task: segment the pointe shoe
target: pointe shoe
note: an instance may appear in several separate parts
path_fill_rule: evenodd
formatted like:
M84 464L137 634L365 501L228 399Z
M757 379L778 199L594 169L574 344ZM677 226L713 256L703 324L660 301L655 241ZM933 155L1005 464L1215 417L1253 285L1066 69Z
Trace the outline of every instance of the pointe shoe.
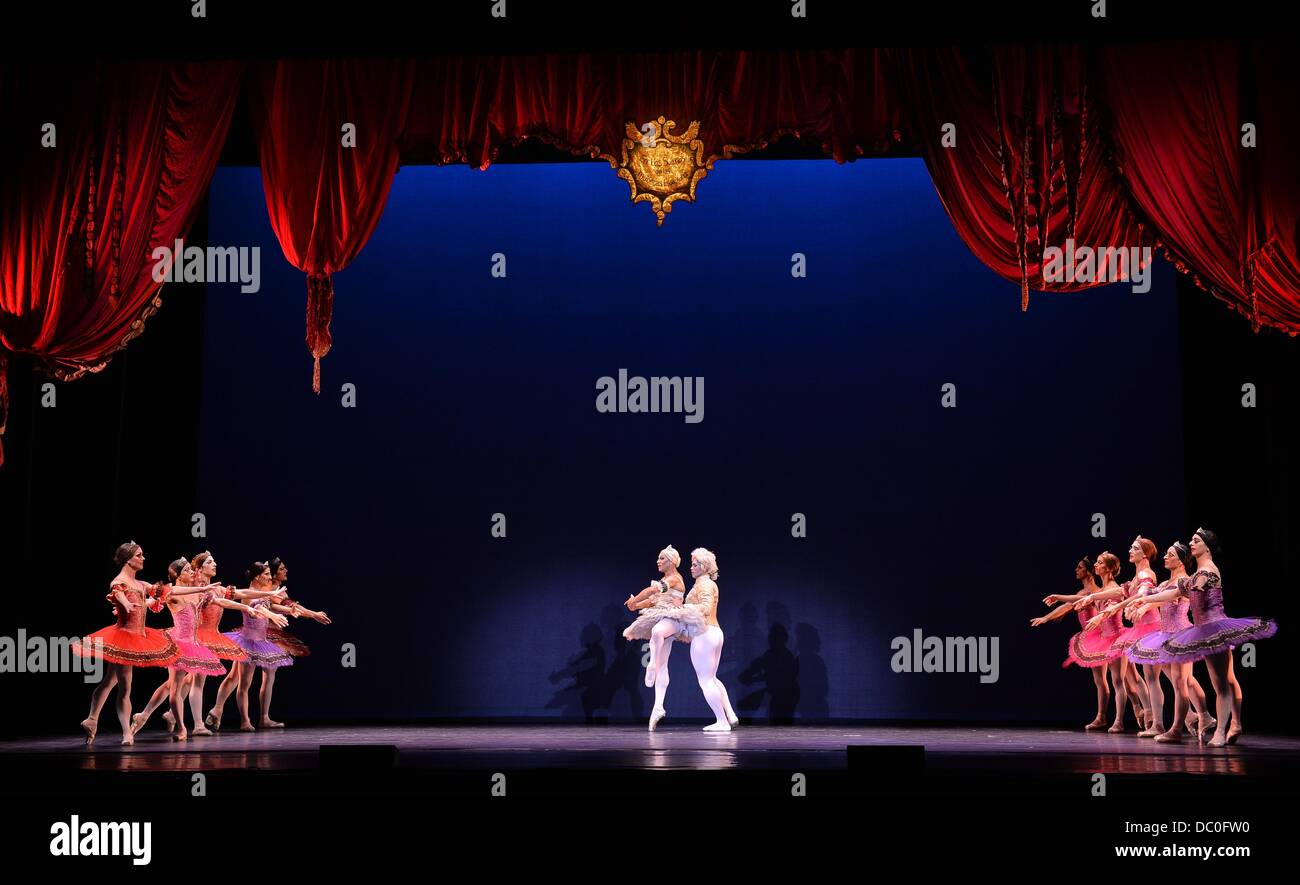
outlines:
M176 724L174 715L169 711L165 711L162 715L162 717L167 724L169 733L175 732Z
M187 742L188 736L186 729L183 726L171 735L172 742Z
M251 723L245 723L241 725L239 730L242 732L253 732L256 730Z
M1117 734L1124 733L1126 729L1123 722L1116 722L1106 731L1111 734Z
M1106 727L1106 720L1102 717L1098 717L1091 722L1084 726L1085 731L1090 731L1099 730Z
M1242 729L1238 729L1234 730L1230 730L1227 734L1225 743L1228 745L1234 745L1242 732Z
M141 712L133 715L131 720L132 726L132 735L137 734L147 722L147 716Z
M646 687L654 687L656 680L656 668L653 664L646 668L644 683Z
M716 722L703 728L702 731L707 732L731 732L731 726L725 722Z
M86 746L92 746L97 732L97 719L88 718L79 723L86 734Z
M737 727L740 723L739 717L730 717L728 719L729 725L733 728Z
M285 728L284 723L267 718L263 718L258 725L263 728Z
M124 736L121 742L121 746L133 746L134 740L132 736L128 735Z
M215 714L215 708L209 711L205 717L204 724L215 732L219 731L221 726L221 721Z
M1159 732L1153 729L1144 729L1139 731L1136 736L1140 738L1152 738L1163 732Z
M649 722L648 731L652 732L656 731L658 723L666 716L666 711L662 708L657 708L652 711Z
M1154 736L1154 741L1158 743L1182 743L1182 733L1176 728L1171 728L1170 730Z
M190 736L212 736L214 733L203 725L196 726L189 732Z
M1227 745L1226 739L1213 738L1206 743L1207 746L1216 748L1223 747Z
M1217 722L1214 717L1207 714L1201 714L1199 725L1197 732L1198 742L1206 744L1209 740L1208 734L1213 734L1217 727Z

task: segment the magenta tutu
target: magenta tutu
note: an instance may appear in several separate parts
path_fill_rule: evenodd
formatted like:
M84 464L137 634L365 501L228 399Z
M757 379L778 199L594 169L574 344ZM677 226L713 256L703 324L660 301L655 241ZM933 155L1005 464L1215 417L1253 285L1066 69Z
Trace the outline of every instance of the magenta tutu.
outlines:
M177 656L169 666L182 671L207 675L223 675L226 671L220 659L214 652L197 641L196 636L196 604L185 602L171 609L174 626L164 632L176 645L178 651ZM211 591L207 591L200 600L199 607L210 603L214 595Z
M1122 630L1117 622L1119 614L1105 619L1098 628L1090 631L1082 630L1071 637L1068 643L1068 655L1062 666L1067 667L1073 664L1089 668L1103 666L1123 655L1123 647L1115 646L1115 639ZM1094 605L1089 605L1078 613L1081 626L1086 626L1087 622L1099 612Z

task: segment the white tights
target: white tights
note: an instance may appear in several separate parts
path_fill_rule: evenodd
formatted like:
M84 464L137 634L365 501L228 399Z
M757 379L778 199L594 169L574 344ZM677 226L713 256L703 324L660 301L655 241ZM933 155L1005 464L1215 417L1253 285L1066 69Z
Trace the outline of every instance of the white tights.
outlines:
M724 637L723 631L718 626L710 626L704 633L692 639L690 654L702 692L716 718L715 723L706 727L704 731L729 731L739 721L732 708L724 685L716 676L720 661Z

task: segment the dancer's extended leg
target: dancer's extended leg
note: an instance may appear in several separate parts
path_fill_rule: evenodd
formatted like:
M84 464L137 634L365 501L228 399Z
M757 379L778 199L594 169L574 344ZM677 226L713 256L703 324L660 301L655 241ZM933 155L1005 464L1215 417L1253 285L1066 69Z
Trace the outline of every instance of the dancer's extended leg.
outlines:
M242 671L248 665L243 661L234 661L229 672L220 684L214 705L206 720L206 724L214 730L219 730L226 703L230 695L239 686Z
M119 664L106 663L103 677L100 682L92 692L88 717L80 723L87 736L87 745L93 744L97 729L97 720L104 704L112 690L116 686L119 676Z
M131 700L130 696L133 677L133 667L123 665L120 670L117 688L119 692L117 707L117 712L123 735L122 744L128 746L134 744L131 726Z
M658 722L663 719L666 714L664 702L670 679L668 664L674 642L669 639L664 645L661 652L657 672L654 678L655 701L650 715L649 726L650 731L656 730Z
M645 678L645 684L649 687L654 686L659 674L663 669L665 657L665 643L670 643L679 628L675 622L668 620L661 620L652 628L650 640L650 659Z

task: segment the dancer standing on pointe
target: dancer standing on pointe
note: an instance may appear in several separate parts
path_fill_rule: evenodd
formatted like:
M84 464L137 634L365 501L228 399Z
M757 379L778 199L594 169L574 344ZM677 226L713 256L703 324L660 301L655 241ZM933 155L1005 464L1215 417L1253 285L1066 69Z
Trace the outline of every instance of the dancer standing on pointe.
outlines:
M223 587L210 585L204 590L193 589L197 579L192 563L180 557L169 565L168 571L173 587L165 600L173 619L174 628L164 631L178 646L178 656L168 668L168 677L154 692L144 710L132 717L133 735L141 730L157 707L167 700L170 705L165 717L175 740L186 741L189 735L212 735L202 722L201 692L195 695L193 681L198 676L223 675L226 671L218 654L197 640L196 631L200 611L207 607L239 609L258 617L282 618L227 599L225 594L237 592ZM184 699L188 696L195 727L191 733L184 728ZM197 602L183 597L202 594Z
M1060 603L1057 608L1045 615L1030 620L1031 627L1036 627L1061 618L1075 609L1074 604L1100 591L1102 587L1097 583L1093 561L1086 555L1075 566L1075 578L1081 582L1080 592L1073 594L1051 594L1042 599L1045 605L1055 605ZM1076 663L1090 670L1093 678L1097 697L1097 713L1094 719L1084 727L1089 731L1104 728L1107 721L1106 717L1111 691L1107 678L1108 668L1104 659L1099 659L1094 663L1087 663L1071 654L1063 666ZM1095 606L1088 606L1078 612L1080 627L1086 627L1087 623L1096 613ZM1081 632L1070 639L1071 649L1075 640L1086 644L1089 634ZM1093 642L1099 647L1101 642L1099 638Z
M1117 624L1122 622L1122 617L1136 613L1136 606L1128 607L1129 602L1150 595L1157 587L1157 578L1150 561L1157 551L1155 543L1139 535L1129 548L1129 558L1136 568L1135 578L1123 585L1125 596L1115 600L1095 616L1097 620L1113 616ZM1129 690L1140 689L1146 712L1144 726L1138 733L1137 737L1151 737L1164 732L1163 721L1164 698L1159 681L1159 668L1150 663L1139 665L1130 661L1134 680L1128 683ZM1142 616L1116 635L1113 643L1127 656L1127 651L1142 638L1159 630L1160 619L1157 611L1147 609Z
M1123 647L1116 647L1115 640L1122 630L1117 614L1102 619L1093 614L1082 631L1071 638L1069 656L1063 667L1073 663L1089 667L1104 664L1109 669L1116 707L1116 716L1108 733L1123 733L1126 707L1130 701L1141 725L1143 721L1140 701L1129 686L1131 680ZM1093 569L1102 585L1102 589L1073 604L1076 611L1084 611L1112 598L1123 598L1126 591L1114 580L1120 570L1120 559L1112 553L1106 551L1098 555Z
M117 713L122 730L122 746L133 745L130 695L134 666L167 667L178 653L177 645L160 630L145 625L145 605L155 612L161 611L162 603L158 598L162 586L142 582L136 577L145 560L142 547L131 540L117 547L113 561L121 570L112 581L106 599L113 607L117 623L71 643L73 651L81 656L101 659L106 665L105 675L92 693L89 714L80 724L86 734L86 746L92 745L97 733L97 721L103 705L115 685L118 689Z
M1224 613L1221 574L1213 558L1221 552L1217 535L1200 527L1192 536L1189 549L1197 564L1197 570L1193 576L1182 581L1174 589L1150 598L1151 602L1164 602L1172 593L1189 597L1193 625L1164 640L1158 659L1160 663L1179 663L1205 660L1216 696L1217 726L1208 746L1219 747L1235 743L1242 731L1241 713L1242 693L1234 673L1232 649L1245 643L1274 636L1278 627L1274 621L1258 617L1230 618ZM1182 710L1176 710L1175 721L1186 712L1185 702ZM1230 716L1232 724L1225 733Z
M283 591L283 595L272 602L270 609L277 613L297 618L305 616L323 624L332 623L325 613L308 609L287 596L287 588L283 585L287 578L287 568L279 557L273 557L267 562L272 578L271 588L276 591ZM259 689L260 720L265 727L282 728L283 724L270 718L270 708L277 669L263 669ZM266 638L294 658L305 657L311 653L307 644L278 626L268 626Z
M1177 594L1162 603L1151 602L1152 598L1174 587L1188 576L1187 569L1196 567L1187 545L1180 541L1174 543L1165 553L1163 561L1170 574L1169 579L1144 596L1131 598L1125 605L1135 609L1135 617L1140 620L1148 610L1156 610L1160 619L1160 628L1139 640L1125 652L1130 660L1145 666L1156 666L1166 677L1175 691L1175 717L1169 730L1155 735L1155 741L1162 743L1181 741L1178 711L1187 707L1188 701L1195 710L1195 719L1189 714L1185 727L1203 742L1207 731L1213 729L1216 721L1206 708L1205 694L1193 675L1191 662L1159 664L1160 649L1168 638L1191 626L1188 598ZM1163 705L1163 694L1159 694Z
M650 659L646 669L645 684L655 688L655 702L650 715L648 730L655 731L659 722L666 715L664 700L670 680L667 666L674 638L681 633L682 625L676 618L681 614L685 590L684 581L679 572L680 554L670 545L659 552L656 565L663 578L656 580L636 595L630 595L624 604L630 611L640 611L640 615L622 633L626 640L644 639L649 641Z
M703 547L692 550L690 571L695 581L683 607L688 611L682 619L684 630L690 639L691 657L702 692L716 718L714 723L703 728L704 732L729 732L740 722L731 706L725 686L717 677L724 637L716 616L719 596L717 583L718 566L715 554Z
M267 670L292 665L293 658L265 637L268 619L279 618L286 624L282 616L270 611L265 619L244 612L242 628L222 635L248 654L245 660L235 662L232 668L235 677L224 680L218 692L216 702L205 718L206 725L214 731L219 730L226 700L235 691L241 719L240 731L255 731L249 716L249 693L253 677L257 669ZM254 563L245 571L251 590L268 590L271 586L271 574L267 563L259 561ZM249 608L265 607L271 605L268 598L253 600ZM263 720L262 726L275 727Z

